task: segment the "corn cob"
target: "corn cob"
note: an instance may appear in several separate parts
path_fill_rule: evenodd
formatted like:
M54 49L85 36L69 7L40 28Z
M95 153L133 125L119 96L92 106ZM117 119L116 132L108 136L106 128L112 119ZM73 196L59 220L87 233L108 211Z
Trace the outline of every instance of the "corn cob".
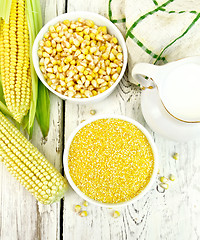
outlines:
M12 0L11 8L10 13L9 22L7 23L2 19L1 23L0 38L0 43L1 47L0 52L1 70L3 90L6 104L13 117L16 121L21 122L23 118L27 113L30 108L31 96L31 79L30 68L29 45L29 36L28 25L25 12L25 0Z
M0 111L0 159L4 163L8 170L29 192L40 202L44 204L50 204L59 200L62 198L67 189L67 182L65 178L55 169L53 165L49 163L43 155L22 135L20 131L9 122L4 115Z

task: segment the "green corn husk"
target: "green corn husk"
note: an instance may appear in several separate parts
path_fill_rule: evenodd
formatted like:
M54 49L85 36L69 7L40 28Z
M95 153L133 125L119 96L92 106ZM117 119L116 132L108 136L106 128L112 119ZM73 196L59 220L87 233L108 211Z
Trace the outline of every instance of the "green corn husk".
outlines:
M26 8L26 14L29 28L30 48L30 62L32 82L32 95L30 109L27 115L23 120L23 126L26 128L29 135L31 138L33 131L34 121L37 114L37 120L42 132L43 136L46 137L48 133L49 128L50 104L49 93L43 84L38 84L38 78L33 66L32 57L32 48L34 40L38 33L42 27L42 20L40 2L39 0L25 0ZM5 20L5 22L9 22L9 18L12 0L0 0L0 18ZM8 110L4 101L2 88L0 88L0 103L0 109L5 115L12 116ZM43 104L44 101L44 106Z

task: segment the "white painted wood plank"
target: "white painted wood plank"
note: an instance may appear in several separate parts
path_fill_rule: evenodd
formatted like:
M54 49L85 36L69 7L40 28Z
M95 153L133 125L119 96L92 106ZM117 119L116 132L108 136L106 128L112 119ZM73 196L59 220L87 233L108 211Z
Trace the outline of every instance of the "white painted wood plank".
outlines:
M0 186L0 240L12 240L18 239L22 240L51 239L60 239L60 202L47 206L38 203L7 171L0 162L0 179L1 177ZM63 131L62 133L63 125L63 102L59 99L51 94L50 98L51 100L51 106L50 129L47 139L43 139L39 128L37 124L35 126L32 142L47 158L50 162L54 164L57 169L61 170L62 162L62 147ZM42 11L44 22L46 22L57 15L63 13L65 9L65 0L41 0Z
M114 93L108 98L101 103L86 105L76 105L66 102L65 117L65 142L71 133L82 120L91 117L90 110L95 109L98 114L111 113L122 114L134 118L146 127L151 133L154 138L158 148L160 156L160 169L161 175L168 176L171 172L176 176L176 180L170 183L170 188L164 193L157 192L158 179L152 189L144 198L132 205L120 209L121 215L118 219L112 218L111 214L113 210L109 209L100 208L90 204L87 208L88 214L88 218L82 218L74 212L74 205L81 204L83 200L71 189L67 195L64 202L63 240L75 240L79 239L84 240L126 240L124 239L132 240L136 239L153 240L161 239L172 240L177 240L200 239L200 229L199 225L200 219L200 208L198 203L200 199L200 189L198 185L198 180L200 177L200 148L199 150L200 140L186 143L177 143L167 140L151 131L146 124L141 113L140 102L140 93L138 89L134 87L124 78ZM68 0L68 12L80 10L84 10L96 12L106 16L108 1L94 1ZM177 162L171 157L174 152L180 153L180 158Z

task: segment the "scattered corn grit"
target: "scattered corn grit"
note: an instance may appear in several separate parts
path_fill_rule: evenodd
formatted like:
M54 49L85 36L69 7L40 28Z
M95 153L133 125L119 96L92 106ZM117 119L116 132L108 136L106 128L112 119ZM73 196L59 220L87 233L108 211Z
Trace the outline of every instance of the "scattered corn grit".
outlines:
M76 186L85 194L89 197L95 200L106 203L116 203L128 201L139 194L146 186L149 182L154 168L154 156L150 145L144 134L135 126L127 121L112 118L110 119L103 119L97 120L83 127L75 136L70 147L68 159L69 172Z
M32 89L31 82L30 64L29 47L29 34L28 25L25 13L25 0L12 0L11 7L9 22L7 23L3 20L1 20L0 29L0 57L1 71L2 83L6 104L13 117L16 121L21 122L23 118L27 113L30 108L31 96Z
M20 131L9 122L4 115L0 111L0 159L4 164L10 173L40 202L44 204L50 204L59 200L63 197L67 189L67 182L65 178L55 169L53 165L49 163L43 155L22 135Z
M60 93L66 96L74 98L87 98L92 97L104 92L115 83L120 74L123 63L123 56L122 49L118 42L117 38L107 33L107 28L104 26L96 26L92 20L85 20L80 18L76 21L71 21L67 20L60 22L53 26L50 26L48 32L44 34L44 38L40 41L38 51L40 69L44 76L44 77L51 88Z

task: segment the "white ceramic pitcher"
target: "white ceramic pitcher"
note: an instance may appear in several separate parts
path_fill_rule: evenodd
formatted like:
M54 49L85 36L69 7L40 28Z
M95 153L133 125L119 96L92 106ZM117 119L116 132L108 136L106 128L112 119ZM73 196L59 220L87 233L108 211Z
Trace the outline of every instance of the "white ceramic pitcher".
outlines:
M196 56L183 59L160 66L144 63L139 63L135 65L132 71L133 78L135 78L140 84L146 88L142 93L141 104L144 117L150 127L155 131L171 139L181 141L186 141L195 138L200 137L200 56ZM143 76L149 77L147 79Z

